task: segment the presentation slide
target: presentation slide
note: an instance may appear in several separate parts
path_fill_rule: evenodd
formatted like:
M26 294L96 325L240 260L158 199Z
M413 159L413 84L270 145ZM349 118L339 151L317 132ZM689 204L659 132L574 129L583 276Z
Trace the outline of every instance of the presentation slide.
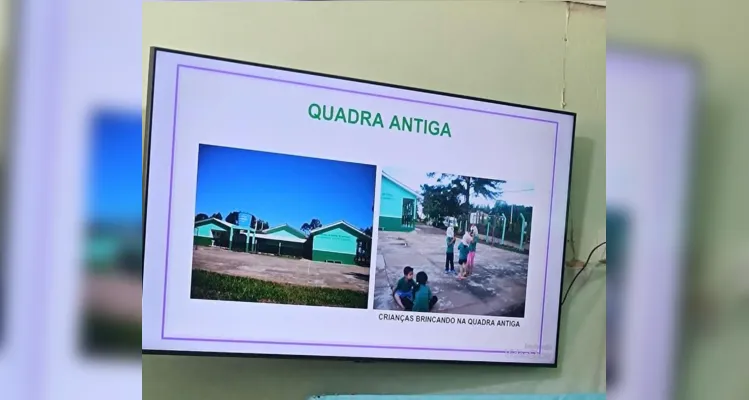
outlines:
M575 114L502 103L153 48L148 97L148 176L146 189L142 345L145 353L218 353L556 365L560 298Z

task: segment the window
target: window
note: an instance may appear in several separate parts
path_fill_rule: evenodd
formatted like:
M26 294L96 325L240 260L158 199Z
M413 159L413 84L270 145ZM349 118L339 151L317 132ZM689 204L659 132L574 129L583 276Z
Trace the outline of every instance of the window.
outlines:
M229 247L229 233L222 230L212 229L211 232L213 241L212 246Z
M413 227L415 223L415 199L405 198L407 199L403 199L402 212L402 225L408 227Z

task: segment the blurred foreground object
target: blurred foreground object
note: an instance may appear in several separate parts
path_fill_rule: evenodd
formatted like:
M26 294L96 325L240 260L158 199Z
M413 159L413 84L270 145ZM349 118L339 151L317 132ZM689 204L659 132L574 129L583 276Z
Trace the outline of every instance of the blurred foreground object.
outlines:
M11 127L3 152L8 155L7 209L7 252L1 252L7 267L8 333L3 361L13 363L8 375L0 368L4 398L40 399L139 398L141 379L139 354L140 250L141 168L140 157L141 80L139 55L141 4L123 1L96 2L89 0L32 0L0 3L14 27L3 67L3 72L11 71L8 117ZM129 135L130 145L124 142L102 147L100 143ZM115 193L109 197L95 194ZM110 209L97 208L103 204Z
M696 75L693 63L686 59L609 46L607 57L607 234L612 236L612 257L607 264L611 274L607 280L608 389L612 398L666 400L671 398L674 374L678 318L684 272L684 246L692 147L692 118L694 111Z
M84 351L97 354L122 353L135 357L139 356L141 345L142 249L143 240L141 191L142 186L141 137L141 113L122 110L108 109L99 111L94 114L90 139L87 187L87 203L85 215L85 234L82 252L86 271L84 309L84 332L82 336Z
M637 43L659 48L664 52L687 52L695 58L700 67L699 109L694 110L700 120L697 126L695 172L691 179L693 208L685 220L691 238L686 266L688 290L684 307L678 358L679 386L674 397L680 399L745 399L749 390L746 362L749 358L749 255L747 251L749 243L749 180L746 175L749 168L747 127L749 123L749 80L745 77L749 66L749 54L746 50L749 28L745 20L749 12L749 3L738 0L715 2L691 0L630 0L623 2L610 2L607 18L608 38L632 45ZM645 352L649 349L644 346L635 350Z

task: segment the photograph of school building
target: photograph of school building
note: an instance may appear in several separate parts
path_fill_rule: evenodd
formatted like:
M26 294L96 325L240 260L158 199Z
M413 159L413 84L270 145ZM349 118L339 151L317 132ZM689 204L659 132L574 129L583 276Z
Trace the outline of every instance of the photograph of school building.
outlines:
M418 214L418 201L422 196L413 189L400 182L388 173L383 170L381 181L379 228L380 230L397 232L409 232L415 230Z
M314 261L354 266L362 264L368 266L370 249L364 247L371 243L371 237L357 228L344 221L340 221L311 230L305 233L286 224L267 229L259 229L232 224L218 218L208 218L195 221L194 242L196 246L221 247L237 251L294 258L304 258Z
M428 275L427 285L438 300L432 311L455 314L524 317L525 297L534 193L533 184L437 172L385 167L381 174L380 210L376 256L374 308L392 310L402 309L393 296L399 281L403 276L404 267L411 266L415 273L424 272ZM460 276L460 243L465 240L473 244L469 276Z
M191 297L200 299L359 308L367 308L374 212L375 166L369 165L207 145L200 145L197 178L196 211L194 225Z

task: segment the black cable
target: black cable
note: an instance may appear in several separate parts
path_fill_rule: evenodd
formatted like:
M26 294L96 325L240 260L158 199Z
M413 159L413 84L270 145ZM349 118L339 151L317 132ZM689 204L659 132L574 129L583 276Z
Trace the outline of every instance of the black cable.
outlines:
M583 266L582 267L573 278L573 279L568 287L560 305L560 308L564 304L569 293L576 280L583 271L588 265L592 256L597 249L606 244L606 240L593 248L590 252Z

